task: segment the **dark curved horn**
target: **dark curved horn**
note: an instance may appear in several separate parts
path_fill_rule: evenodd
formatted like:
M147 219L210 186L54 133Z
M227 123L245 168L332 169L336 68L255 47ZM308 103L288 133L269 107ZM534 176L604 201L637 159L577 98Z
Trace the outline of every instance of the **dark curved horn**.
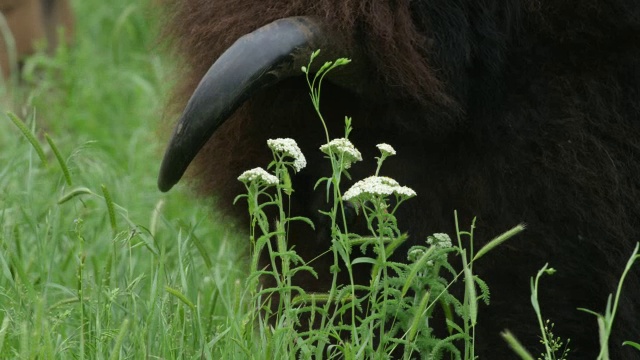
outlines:
M350 56L352 52L347 53L345 40L323 28L322 23L317 19L306 17L291 17L277 20L240 38L215 61L200 82L190 99L174 131L164 156L160 171L158 182L159 189L164 192L170 190L180 179L193 159L211 136L238 107L258 90L275 84L288 77L302 75L301 66L307 65L311 52L321 48L321 59L316 59L315 64L322 64L322 59ZM336 80L340 83L347 80Z

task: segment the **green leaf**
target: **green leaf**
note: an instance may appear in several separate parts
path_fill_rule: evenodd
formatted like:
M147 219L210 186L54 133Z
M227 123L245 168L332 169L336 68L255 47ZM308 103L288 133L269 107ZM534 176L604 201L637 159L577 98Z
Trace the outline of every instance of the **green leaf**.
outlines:
M640 351L640 344L635 342L630 341L626 341L622 343L624 344L622 345L627 345L632 347Z
M311 228L315 230L315 228L314 224L309 218L301 216L295 216L288 219L288 222L295 221L301 221L309 225Z
M52 150L60 166L67 184L71 186L72 182L69 169L68 168L57 147L53 141L49 136L48 134L45 134L45 138Z
M533 356L527 351L524 347L510 331L507 330L501 333L501 335L503 338L520 358L524 360L534 360Z

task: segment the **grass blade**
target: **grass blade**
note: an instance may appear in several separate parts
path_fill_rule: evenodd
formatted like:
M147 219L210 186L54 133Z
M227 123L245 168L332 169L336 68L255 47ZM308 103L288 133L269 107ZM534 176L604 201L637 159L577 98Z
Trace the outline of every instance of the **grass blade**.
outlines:
M110 360L115 360L120 358L120 353L121 355L120 349L121 349L124 338L127 333L129 323L129 319L124 319L124 320L120 328L116 341L110 357Z
M195 304L189 300L186 296L179 291L168 286L165 286L165 290L172 295L176 297L182 302L186 305L192 310L196 309L195 308Z
M45 134L45 138L52 150L60 166L67 184L70 186L72 185L72 182L69 170L57 147L53 141L49 136L48 134Z
M48 166L48 164L44 151L42 147L38 141L35 136L23 121L16 115L11 112L6 113L10 119L22 133L25 137L31 144L35 150L44 166Z
M473 257L472 262L476 261L478 259L491 250L507 240L525 230L526 226L524 224L520 224L500 235L495 238L489 242L477 252L475 256Z
M107 188L103 183L101 187L104 197L105 202L107 207L109 218L112 230L114 235L117 233L117 226L115 214L114 206L111 195Z
M57 204L62 204L68 201L77 196L82 195L89 194L93 195L94 193L89 189L85 187L79 187L72 190L63 196L59 199L58 198Z
M501 335L503 338L520 358L524 360L534 360L533 356L528 352L510 331L507 330L501 333Z

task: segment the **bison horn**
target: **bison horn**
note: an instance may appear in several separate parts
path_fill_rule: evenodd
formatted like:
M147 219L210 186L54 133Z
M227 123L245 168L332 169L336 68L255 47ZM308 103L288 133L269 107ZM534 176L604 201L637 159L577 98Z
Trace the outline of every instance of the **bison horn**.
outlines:
M341 56L358 57L359 52L349 47L345 40L338 34L331 34L318 19L307 17L291 17L277 20L241 37L216 60L201 80L188 102L175 128L162 162L158 182L159 189L164 192L170 190L180 179L193 159L211 136L238 107L258 90L271 86L286 78L301 74L300 68L308 63L310 53L316 49L322 49L320 61ZM357 84L353 77L359 77L357 67L350 67L348 74L344 73L342 78L335 78L330 81L352 88L356 93L359 89L349 84Z

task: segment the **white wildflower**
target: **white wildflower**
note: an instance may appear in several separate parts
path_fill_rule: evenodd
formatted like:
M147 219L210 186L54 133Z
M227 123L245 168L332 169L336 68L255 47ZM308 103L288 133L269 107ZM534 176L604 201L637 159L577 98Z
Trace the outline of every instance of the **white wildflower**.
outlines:
M416 192L412 189L406 186L400 186L395 189L394 188L394 193L396 193L398 195L403 196L408 198L416 196Z
M271 139L267 140L268 147L274 151L290 157L294 159L293 166L296 172L298 172L308 165L305 157L295 141L295 140L288 138L278 138L276 139Z
M238 177L238 180L244 183L260 182L268 186L272 186L276 185L280 182L277 177L269 173L262 168L258 167L244 172Z
M447 248L451 248L452 247L452 243L451 239L448 234L444 233L434 233L433 235L428 237L427 242L430 245L445 249Z
M358 161L362 161L362 157L361 154L349 140L344 138L338 138L332 140L327 144L322 145L320 149L322 152L329 155L331 153L335 154L342 158L345 169L349 169L352 164Z
M389 156L396 155L396 152L394 148L390 145L385 143L382 143L375 146L381 151L381 152L383 156Z
M400 186L397 181L391 178L382 176L371 176L357 182L343 194L343 200L348 200L360 198L364 196L388 196L394 194L399 196L408 198L416 195L415 191L405 186Z

